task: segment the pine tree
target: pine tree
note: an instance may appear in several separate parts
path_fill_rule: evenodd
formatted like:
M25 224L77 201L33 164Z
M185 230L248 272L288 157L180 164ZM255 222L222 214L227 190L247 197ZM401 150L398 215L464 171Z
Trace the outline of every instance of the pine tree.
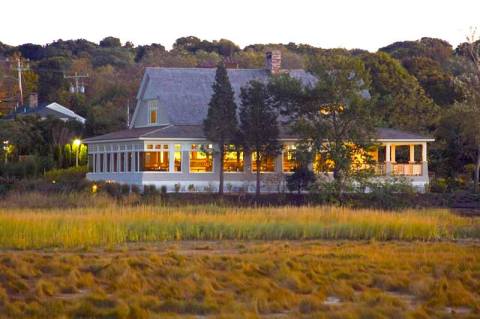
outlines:
M238 125L237 122L236 111L237 107L234 100L234 93L229 80L226 67L222 63L217 66L215 81L213 85L213 94L210 101L207 117L204 121L204 132L208 140L219 145L220 161L219 184L219 194L223 194L224 182L224 167L225 145L230 144L235 140Z
M250 81L248 85L241 89L241 93L240 124L240 130L243 137L243 143L246 149L257 154L256 159L256 195L260 195L260 167L262 162L266 160L268 156L275 156L280 152L281 146L278 141L279 131L277 120L277 115L270 101L268 89L263 83L256 81Z

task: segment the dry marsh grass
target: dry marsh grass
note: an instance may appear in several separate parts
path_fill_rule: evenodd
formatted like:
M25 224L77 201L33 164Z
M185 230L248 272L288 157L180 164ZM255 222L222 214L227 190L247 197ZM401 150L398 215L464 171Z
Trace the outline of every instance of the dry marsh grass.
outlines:
M182 241L151 244L135 244L119 250L93 249L87 252L69 250L0 252L0 318L162 318L179 316L217 318L399 318L478 318L480 314L480 248L477 243L425 242L309 241L233 241L199 242Z
M56 209L44 210L4 209L0 211L0 248L13 249L34 249L54 247L67 248L99 246L114 246L119 244L135 242L151 242L173 240L284 240L331 239L366 240L417 240L426 241L471 238L480 238L480 219L460 217L445 210L408 210L400 212L393 212L369 210L354 210L346 208L320 207L245 208L230 208L211 206L196 206L179 208L157 207L129 207L110 206L102 208L84 208L65 210Z

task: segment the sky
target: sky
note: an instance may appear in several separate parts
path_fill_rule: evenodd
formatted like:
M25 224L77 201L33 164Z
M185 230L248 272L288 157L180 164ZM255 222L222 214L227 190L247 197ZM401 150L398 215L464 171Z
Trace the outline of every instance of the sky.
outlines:
M6 1L1 5L0 32L0 42L12 45L27 43L45 44L60 39L65 40L83 38L97 43L106 36L118 37L123 42L130 41L137 45L159 43L170 49L176 38L192 35L208 40L225 38L233 41L242 47L256 43L304 43L324 48L358 48L373 51L396 41L415 40L425 37L441 38L450 42L454 47L465 40L472 27L480 27L480 0L474 0L323 0L233 0L133 0L127 1L95 0L24 0L20 1Z

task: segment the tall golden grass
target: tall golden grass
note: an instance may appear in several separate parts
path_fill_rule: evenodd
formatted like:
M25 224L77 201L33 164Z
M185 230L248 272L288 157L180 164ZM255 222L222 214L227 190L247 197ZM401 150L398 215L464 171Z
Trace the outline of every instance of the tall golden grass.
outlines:
M114 205L101 208L81 208L66 210L52 209L46 210L0 209L0 248L28 249L37 248L60 247L64 248L98 246L108 246L131 242L145 242L175 240L267 240L340 239L363 240L367 239L382 240L413 240L430 241L446 239L480 238L480 219L457 216L446 210L408 210L400 212L394 212L327 207L300 207L264 208L229 208L213 206L197 206L177 208L161 207L121 207Z

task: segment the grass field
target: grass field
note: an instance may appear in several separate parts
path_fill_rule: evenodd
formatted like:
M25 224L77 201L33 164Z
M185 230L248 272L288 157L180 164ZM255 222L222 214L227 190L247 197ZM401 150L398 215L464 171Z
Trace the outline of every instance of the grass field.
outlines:
M396 212L325 207L239 208L211 206L173 207L123 207L109 204L93 208L59 209L32 209L0 208L0 318L163 318L167 317L288 318L480 318L480 218L461 217L446 210L411 210Z
M242 318L478 318L480 314L480 247L478 243L425 242L325 241L184 241L150 244L136 244L118 249L23 251L4 251L0 253L0 317L23 318L162 318L174 316Z
M237 209L212 206L173 208L151 207L128 207L110 206L103 208L83 208L68 210L53 209L47 210L0 210L0 248L31 249L58 247L69 248L100 246L113 246L118 244L136 242L153 242L169 240L273 240L338 239L363 240L367 239L384 240L419 240L423 241L460 239L465 238L480 238L480 219L462 217L452 214L446 210L435 210L392 212L326 207L298 207Z

